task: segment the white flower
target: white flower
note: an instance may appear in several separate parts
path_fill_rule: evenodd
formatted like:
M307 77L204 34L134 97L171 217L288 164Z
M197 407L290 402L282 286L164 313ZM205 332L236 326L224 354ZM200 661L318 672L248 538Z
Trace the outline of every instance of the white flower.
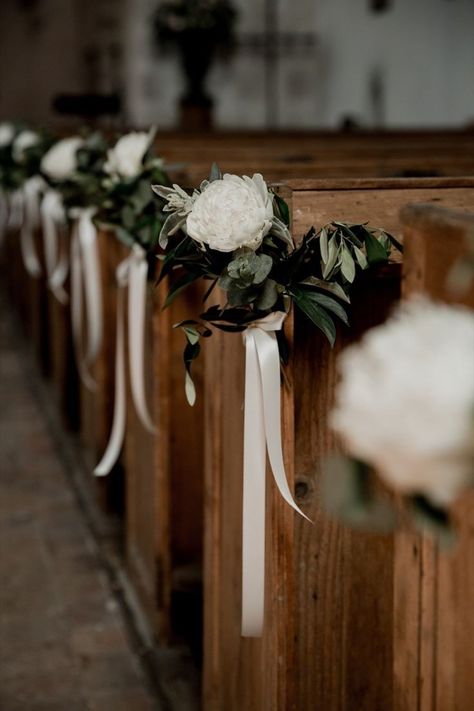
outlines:
M78 150L84 143L83 139L77 136L73 136L59 141L50 148L43 157L41 163L41 171L50 178L54 180L60 181L68 179L75 171L77 167L77 159L76 155Z
M12 148L13 157L16 162L21 163L24 158L26 150L36 145L40 140L39 134L30 130L26 130L19 133L14 140Z
M332 425L341 436L351 454L375 467L386 482L403 492L423 494L438 504L446 504L454 500L462 488L474 483L474 313L462 307L436 304L420 298L405 304L384 324L368 332L359 344L350 347L341 354L339 363L342 380L337 389L335 410L332 415Z
M4 122L0 124L0 147L8 146L13 141L15 134L15 129L13 125L9 123Z
M272 196L260 174L256 174L252 177L225 174L222 178L209 183L195 201L186 222L186 230L190 237L203 244L208 244L210 248L224 252L233 251L241 247L258 248L266 234L270 231L274 217L272 200Z
M113 177L126 178L134 177L140 174L143 168L143 160L150 145L151 138L149 133L141 132L132 132L121 137L117 142L114 147L108 150L107 155L107 160L104 166L104 171Z

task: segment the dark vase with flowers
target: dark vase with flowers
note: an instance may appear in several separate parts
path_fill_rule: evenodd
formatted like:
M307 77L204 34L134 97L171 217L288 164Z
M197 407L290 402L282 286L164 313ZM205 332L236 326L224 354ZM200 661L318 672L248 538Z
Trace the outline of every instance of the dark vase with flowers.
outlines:
M237 13L229 0L168 0L159 5L154 18L155 39L160 49L177 51L185 80L185 90L180 102L180 128L186 130L208 130L212 128L212 116L213 100L206 91L206 80L213 62L218 54L228 53L233 45L233 32Z

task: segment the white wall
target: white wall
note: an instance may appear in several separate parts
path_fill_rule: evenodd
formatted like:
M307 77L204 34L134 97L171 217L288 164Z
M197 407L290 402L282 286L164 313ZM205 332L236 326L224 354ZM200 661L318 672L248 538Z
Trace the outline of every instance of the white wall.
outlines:
M209 89L215 100L215 115L217 127L232 128L272 127L331 128L339 126L344 117L351 117L364 126L415 127L459 126L474 121L474 0L391 0L392 7L384 13L371 14L368 0L276 0L281 30L289 32L311 32L316 38L315 48L281 53L278 61L276 110L268 123L265 96L265 68L263 55L240 48L229 63L217 62L209 78ZM174 126L177 120L177 103L182 91L182 80L176 57L159 55L153 48L151 16L159 0L39 0L26 11L17 0L0 0L0 117L17 116L36 121L52 120L51 98L58 93L123 90L127 122L139 125L154 123L163 128ZM234 0L240 12L239 33L264 31L264 0ZM384 88L377 106L372 100L370 84L375 75ZM95 62L87 64L85 56L91 50L97 54Z
M418 126L422 127L459 125L474 120L474 2L470 0L392 0L392 7L384 13L373 14L368 11L368 0L318 0L318 21L321 43L318 72L321 79L321 104L318 113L318 124L329 127L338 123L344 114L351 114L365 125L372 126L375 121L371 107L368 77L376 70L383 77L385 88L385 114L387 126L399 127Z

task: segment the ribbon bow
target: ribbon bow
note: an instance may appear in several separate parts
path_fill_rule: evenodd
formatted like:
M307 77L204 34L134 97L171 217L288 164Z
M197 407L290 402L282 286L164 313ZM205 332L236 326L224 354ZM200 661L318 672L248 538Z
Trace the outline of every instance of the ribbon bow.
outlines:
M242 563L242 635L248 637L259 637L262 633L264 616L265 560L265 481L267 452L274 480L284 500L298 513L307 518L295 503L287 481L283 458L281 435L280 361L276 331L280 331L287 314L283 312L276 312L251 324L243 334L246 352L244 436L243 516Z
M12 201L11 220L14 221L19 218L21 222L20 241L20 246L24 264L27 271L32 277L37 278L41 276L42 270L40 261L34 241L34 233L38 228L40 224L40 216L39 197L45 186L44 180L38 175L27 180L24 184L22 191L18 191L12 195Z
M146 404L144 378L144 335L147 275L148 267L143 248L135 243L129 256L117 266L116 275L118 288L117 297L117 321L115 371L115 393L113 423L109 440L105 453L93 472L98 476L108 475L119 456L125 433L126 410L125 367L125 344L124 334L125 308L124 291L128 286L128 348L130 363L130 376L132 396L135 408L141 422L151 434L156 430Z
M63 229L66 223L66 215L61 196L59 192L54 190L48 190L44 196L40 206L43 232L45 261L48 286L60 303L67 304L68 297L64 289L64 285L69 269L69 265L66 251L60 249L59 238L59 231Z
M93 364L100 349L102 337L102 296L99 260L97 244L97 231L92 221L95 208L76 208L71 215L76 218L73 229L71 244L71 304L73 340L77 366L82 381L89 390L95 391L96 384L89 370ZM84 288L86 319L86 348L84 354L82 345L83 333L83 286Z

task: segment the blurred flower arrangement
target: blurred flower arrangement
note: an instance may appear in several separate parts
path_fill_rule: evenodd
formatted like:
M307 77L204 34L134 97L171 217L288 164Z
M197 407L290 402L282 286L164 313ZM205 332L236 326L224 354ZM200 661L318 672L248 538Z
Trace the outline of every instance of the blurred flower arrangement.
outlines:
M422 298L401 305L388 321L366 333L360 343L346 349L338 360L341 379L337 389L332 424L352 458L337 458L330 463L326 476L326 498L329 509L349 524L373 527L391 527L406 512L418 528L427 529L443 540L452 540L448 508L465 489L474 486L474 313L465 307L437 304ZM374 485L374 471L378 474L386 486L403 497L406 507L396 511L387 497L380 498Z
M296 246L289 231L289 210L284 200L268 188L261 175L248 176L222 175L215 165L209 179L190 195L176 184L171 187L156 185L152 189L167 202L163 212L169 213L161 231L160 244L165 253L159 279L173 277L167 300L168 305L183 289L198 280L208 281L210 285L203 300L207 300L216 285L224 291L225 305L212 305L197 318L176 325L182 328L187 339L184 355L188 399L193 403L195 395L191 377L191 363L200 353L200 338L210 336L212 327L231 332L241 332L276 313L286 314L293 303L320 329L333 345L336 337L335 317L347 325L348 321L345 305L350 301L349 292L358 272L388 261L393 245L399 246L395 239L382 229L374 229L365 224L350 225L334 222L319 230L311 229ZM287 347L282 330L277 333L282 362L287 360Z
M155 129L148 132L132 132L119 138L114 147L109 148L103 168L106 175L103 180L104 195L96 216L97 223L114 230L118 238L129 247L136 243L148 251L157 245L163 219L151 188L152 184L158 182L166 184L168 180L164 170L163 160L155 155L154 147Z
M41 159L52 143L52 138L45 131L35 130L25 126L8 123L1 123L0 128L0 187L5 193L10 193L22 188L26 181L39 175Z
M58 140L43 157L40 165L41 173L50 187L58 191L61 195L63 204L69 217L71 208L82 208L87 207L98 208L104 198L104 179L106 178L105 165L107 157L107 142L101 133L95 132L85 136L73 136Z

